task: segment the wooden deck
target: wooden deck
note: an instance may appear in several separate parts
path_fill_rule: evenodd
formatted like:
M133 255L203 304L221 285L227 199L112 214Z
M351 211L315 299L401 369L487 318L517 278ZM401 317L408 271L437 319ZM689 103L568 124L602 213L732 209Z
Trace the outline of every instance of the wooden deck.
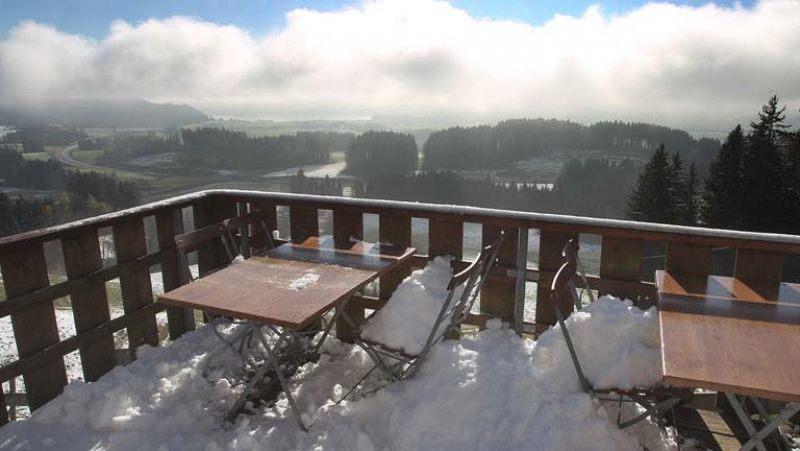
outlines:
M560 262L560 248L570 239L594 234L602 247L598 274L588 276L588 284L600 293L627 298L643 306L655 304L656 290L652 280L653 268L706 276L712 271L712 250L728 249L733 258L732 269L735 277L774 281L800 280L800 237L721 230L455 206L263 192L214 190L196 193L85 220L0 239L0 267L4 280L7 301L0 302L0 317L11 317L20 358L0 367L0 383L22 376L28 391L24 398L33 411L60 393L67 382L63 356L78 350L87 380L95 380L119 363L112 335L126 329L133 348L141 344L159 345L154 316L166 308L171 339L195 328L193 312L153 302L150 268L159 264L166 292L181 286L174 237L188 230L254 211L263 211L269 230L277 229L279 209L288 212L289 231L294 244L320 234L319 213L325 211L333 216L333 240L340 243L363 238L365 214L378 215L378 241L411 248L413 218L427 222L427 236L414 238L426 242L427 253L417 254L397 270L380 276L378 297L359 296L348 305L348 316L358 321L367 309L379 308L407 273L437 255L452 255L463 268L465 222L479 225L482 243L492 243L502 231L505 235L498 264L481 292L480 312L473 314L466 323L480 325L493 316L522 324L520 305L525 296L516 287L537 282L536 318L526 318L523 324L526 331L539 331L556 322L553 310L547 301L550 283ZM60 339L56 328L53 301L70 295L77 328L75 336ZM51 284L44 250L45 242L62 247L67 280ZM217 245L198 248L197 259L201 275L231 263ZM124 315L112 319L104 284L117 278L121 280ZM538 230L538 255L532 256L538 265L528 268L522 239L532 229ZM99 254L102 247L112 242L116 261L104 266ZM252 243L263 241L263 231L253 228L246 232ZM7 402L0 395L0 424L8 420ZM346 340L351 330L339 323L336 335ZM654 246L663 249L663 258L647 254ZM193 216L193 223L184 223L185 212ZM155 233L144 224L153 222ZM13 395L15 405L21 396Z

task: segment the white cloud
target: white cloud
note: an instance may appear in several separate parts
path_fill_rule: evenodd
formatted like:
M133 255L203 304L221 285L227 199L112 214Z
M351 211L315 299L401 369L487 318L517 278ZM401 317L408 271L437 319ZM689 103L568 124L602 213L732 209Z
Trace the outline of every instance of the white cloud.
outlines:
M289 12L285 28L260 38L238 28L180 17L131 24L119 21L112 24L106 37L99 41L61 32L49 26L32 22L20 23L0 45L0 104L79 96L134 96L159 101L185 101L214 113L284 116L368 115L373 113L480 114L494 116L555 116L587 120L618 117L678 123L712 117L725 121L751 116L771 93L777 93L795 109L800 103L800 1L762 1L752 8L708 5L699 8L653 2L621 15L605 14L600 6L590 7L581 17L557 16L539 27L521 22L477 19L447 2L427 0L380 0L327 13L303 8Z

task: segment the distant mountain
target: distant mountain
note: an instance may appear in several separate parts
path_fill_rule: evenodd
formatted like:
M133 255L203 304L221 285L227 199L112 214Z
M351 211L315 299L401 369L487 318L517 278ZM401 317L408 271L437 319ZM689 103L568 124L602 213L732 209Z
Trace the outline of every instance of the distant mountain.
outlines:
M159 128L178 127L210 119L206 114L186 104L154 103L140 99L118 100L80 99L76 100L53 102L43 107L29 108L24 107L0 108L0 123L15 125L35 125L58 124L70 127L130 128Z

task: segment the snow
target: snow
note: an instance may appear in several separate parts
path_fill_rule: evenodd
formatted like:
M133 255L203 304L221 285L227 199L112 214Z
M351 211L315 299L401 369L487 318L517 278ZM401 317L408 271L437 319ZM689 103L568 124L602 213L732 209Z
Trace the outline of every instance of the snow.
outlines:
M346 162L344 161L333 162L333 163L309 165L294 167L268 173L263 175L264 178L271 178L288 177L296 175L302 167L305 177L311 177L322 178L326 177L337 178L348 178L340 175L346 167Z
M320 277L320 275L316 273L311 270L306 270L302 276L295 279L289 284L288 288L293 291L298 291L309 287L313 285L317 282Z
M222 418L242 387L231 383L241 362L236 355L221 343L207 325L162 348L140 347L138 360L127 366L117 367L94 383L72 382L64 393L37 411L29 420L12 423L0 429L0 448L11 450L34 449L89 450L296 450L502 450L638 450L644 445L653 450L676 449L675 434L662 432L647 421L623 431L616 426L615 402L603 403L580 391L559 329L549 329L537 342L521 339L497 322L479 334L436 345L415 379L393 384L366 397L336 404L330 400L339 398L371 365L362 349L329 338L318 363L307 364L296 377L305 381L295 390L303 412L317 420L308 433L299 430L282 396L275 405L258 407L251 415L240 415L233 425L223 425ZM658 334L654 311L640 312L615 299L605 298L568 319L568 325L579 343L579 353L612 351L608 358L589 359L586 370L591 377L646 382L650 376L632 360L651 357L641 351L640 338ZM635 323L620 330L606 327L630 322ZM591 341L576 338L598 333ZM235 325L224 332L236 333Z
M384 307L377 311L373 317L362 326L361 334L366 339L380 343L394 349L404 350L408 354L416 355L421 352L437 317L447 296L447 285L453 273L450 265L451 257L436 257L427 264L425 268L414 271L397 288Z

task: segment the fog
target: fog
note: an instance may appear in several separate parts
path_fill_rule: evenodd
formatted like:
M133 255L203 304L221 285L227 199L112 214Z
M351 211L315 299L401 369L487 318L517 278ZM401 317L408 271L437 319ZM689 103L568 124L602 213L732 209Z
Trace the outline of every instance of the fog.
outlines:
M682 6L654 2L622 14L612 15L595 5L578 17L558 15L538 26L522 22L474 17L452 3L428 0L378 0L330 12L299 8L288 13L285 28L261 35L233 26L180 17L134 23L114 22L101 40L62 32L45 23L21 22L0 42L0 106L33 105L76 97L135 97L155 101L186 102L213 115L268 118L369 117L373 115L434 115L492 119L523 116L545 116L587 121L606 119L649 121L699 130L729 130L733 122L746 122L771 93L777 93L789 107L791 120L800 105L800 1L762 1L752 7Z

